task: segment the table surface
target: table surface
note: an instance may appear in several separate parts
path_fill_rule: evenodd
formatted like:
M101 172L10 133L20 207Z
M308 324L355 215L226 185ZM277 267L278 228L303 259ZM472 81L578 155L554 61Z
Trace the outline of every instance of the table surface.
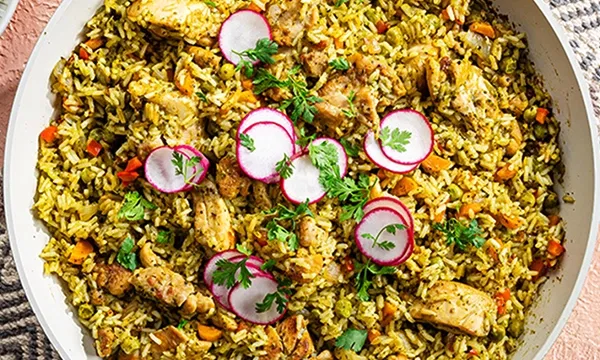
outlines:
M2 168L5 137L10 110L19 79L35 42L49 18L61 0L22 0L10 25L0 39L0 166ZM600 245L595 251L593 264L581 295L567 325L547 356L545 360L582 359L600 359ZM549 4L571 35L571 42L590 83L597 113L600 103L596 89L600 89L600 67L593 49L600 49L600 7L589 0L549 0ZM3 331L4 321L0 315L0 348L24 349L23 343L36 347L34 352L30 347L27 352L38 358L58 358L52 353L27 304L3 299L5 285L0 276L0 303L2 311L13 313L12 317L27 325L11 331ZM13 278L16 296L9 292L8 296L24 298L10 260L7 268L0 268L8 272L7 279ZM14 354L0 350L0 359L13 358ZM4 233L0 239L0 244L8 247ZM0 215L3 230L3 220Z

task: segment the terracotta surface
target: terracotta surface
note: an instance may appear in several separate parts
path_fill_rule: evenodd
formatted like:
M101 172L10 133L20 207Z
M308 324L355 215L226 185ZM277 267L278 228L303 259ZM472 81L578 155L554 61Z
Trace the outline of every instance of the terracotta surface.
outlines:
M7 125L11 106L21 73L37 38L51 15L61 0L22 0L12 22L0 39L0 167L3 163L3 151ZM574 311L566 327L546 359L550 360L581 359L591 360L600 359L600 246L596 248L593 266L586 282L585 287Z

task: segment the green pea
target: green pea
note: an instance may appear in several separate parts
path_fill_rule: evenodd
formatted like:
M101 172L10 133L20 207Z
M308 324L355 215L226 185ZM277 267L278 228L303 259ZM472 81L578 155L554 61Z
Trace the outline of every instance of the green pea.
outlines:
M335 305L335 310L338 315L344 318L348 318L351 316L352 312L352 302L347 299L343 298L339 300L338 300Z
M81 179L87 184L91 183L95 178L96 177L96 173L95 173L91 170L87 168L86 168L82 170L81 175Z
M401 28L397 26L395 26L391 28L386 32L386 41L390 43L392 45L397 47L405 44L405 42L403 34Z
M549 210L555 208L559 205L559 200L558 195L554 192L550 191L552 192L549 192L544 201L543 206L545 210Z
M227 63L223 65L222 65L219 71L219 77L223 80L228 80L232 78L235 74L235 68L233 64Z
M536 106L532 106L528 108L527 108L523 114L523 118L528 122L532 122L535 120L537 113L538 107Z
M506 333L506 332L505 328L498 325L494 325L491 330L490 333L491 338L495 341L498 341L505 337Z
M518 337L523 333L524 329L524 321L519 319L514 319L512 320L511 320L508 327L508 331L510 335L514 337Z
M78 309L78 313L80 318L86 320L90 318L94 315L95 311L94 306L90 304L82 304Z
M536 199L534 195L530 192L525 192L527 193L523 194L520 200L521 204L525 207L530 207L534 205L536 201Z
M455 201L461 199L463 195L463 193L462 189L458 186L454 184L451 184L448 188L447 190L449 194L452 201Z
M546 126L538 123L535 123L533 127L533 132L534 136L537 140L541 141L545 140L548 135L548 131Z
M511 74L515 72L517 65L517 63L515 59L511 58L503 58L500 64L501 69L507 74Z

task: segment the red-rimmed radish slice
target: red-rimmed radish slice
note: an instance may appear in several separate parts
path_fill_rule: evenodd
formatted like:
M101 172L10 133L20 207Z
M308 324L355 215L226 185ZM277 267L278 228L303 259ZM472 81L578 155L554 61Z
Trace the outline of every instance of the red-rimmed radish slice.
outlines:
M365 152L367 156L373 163L382 168L391 172L398 173L407 173L412 171L417 168L419 164L411 165L407 165L399 164L386 157L381 148L379 143L375 137L375 134L371 131L367 133L365 138L364 145Z
M373 210L363 217L361 221L355 229L355 239L358 247L361 252L375 263L382 266L391 266L398 265L400 260L403 258L407 250L411 248L412 236L409 226L398 212L388 208L381 208ZM388 249L375 245L373 240L363 235L368 234L375 238L381 231L381 234L377 240L378 243L388 242L394 245ZM394 234L384 229L388 226L397 224L404 225L405 229L401 230L397 229Z
M275 279L267 277L258 276L252 280L251 287L245 288L240 284L236 285L230 292L228 301L233 312L241 318L247 321L255 324L266 325L274 323L283 317L287 309L280 314L275 303L265 312L258 312L256 308L258 304L262 303L267 295L278 291L278 283Z
M207 263L206 263L203 275L203 280L209 289L213 284L212 280L212 276L215 270L217 270L217 262L220 260L229 260L243 256L239 251L235 250L227 250L218 253L211 257Z
M414 239L414 234L415 233L411 232L413 234L410 239L408 246L404 254L394 263L390 266L396 266L401 264L405 262L410 258L413 253L415 244Z
M259 122L246 129L243 133L252 139L255 148L252 151L242 145L242 141L238 139L237 150L237 158L241 169L250 178L267 183L273 183L279 181L279 176L276 170L276 164L286 156L290 157L294 156L295 146L294 142L283 127L277 124L269 122Z
M221 285L216 284L213 282L209 289L215 299L221 306L230 311L232 310L229 301L229 295L232 290L237 284L232 288L228 288L225 284ZM253 282L259 277L264 277L274 279L271 275L261 270L260 271L260 266L247 262L246 264L247 268L253 277L249 279ZM239 275L239 270L236 274L237 278ZM241 262L241 259L237 260Z
M146 180L157 190L164 193L174 193L186 190L188 185L185 181L183 176L176 173L176 168L172 161L174 157L173 155L176 150L167 146L163 146L152 150L145 161L144 168ZM182 154L185 159L189 160L189 156ZM189 169L193 172L193 167Z
M272 39L270 26L267 20L263 15L251 10L240 10L231 15L222 24L219 35L219 46L223 55L227 60L236 65L240 62L241 58L235 53L240 53L247 50L254 49L258 41L265 38Z
M240 123L237 132L236 139L239 139L240 133L242 133L254 124L261 122L265 122L276 123L285 129L294 142L296 141L296 135L293 122L291 120L287 115L277 110L269 108L259 108L248 113Z
M321 143L326 142L334 145L338 153L338 165L340 169L340 175L343 179L347 172L348 162L347 154L342 144L337 141L337 140L329 138L317 138L311 143L317 145Z
M387 129L391 132L396 131L411 133L408 144L404 146L407 151L399 152L388 146L381 146L382 152L392 161L400 164L409 165L417 164L426 159L433 150L434 140L434 133L428 120L423 114L411 109L404 109L391 112L382 119L380 126L380 130Z
M176 151L185 155L190 159L194 157L200 158L201 171L197 165L192 169L191 174L196 174L189 182L196 184L200 184L204 179L208 173L208 170L210 166L210 161L200 151L193 147L189 145L180 145L175 147ZM187 190L191 189L194 185L187 184L186 189Z
M284 196L291 202L295 204L299 204L308 200L310 204L318 202L326 195L326 191L320 183L319 179L320 171L313 164L308 154L305 154L292 158L291 165L293 168L293 173L289 178L281 180L281 189Z
M259 268L264 264L264 261L260 258L256 256L252 255L251 255L247 261L246 263L249 265L252 265ZM235 262L240 261L247 257L247 256L242 254L237 257L231 258L230 261Z
M389 196L381 196L383 197L376 198L367 202L363 208L363 213L367 214L376 209L383 208L389 208L398 212L409 224L411 229L414 229L414 221L412 215L407 207L401 201L396 198Z

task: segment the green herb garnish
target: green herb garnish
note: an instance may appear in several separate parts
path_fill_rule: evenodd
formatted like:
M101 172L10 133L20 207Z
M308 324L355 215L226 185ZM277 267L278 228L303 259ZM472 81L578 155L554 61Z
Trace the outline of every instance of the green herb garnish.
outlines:
M272 56L276 54L278 50L278 44L268 38L264 38L258 40L254 49L251 49L240 52L233 51L233 53L239 56L240 60L235 70L244 70L245 77L252 77L255 71L252 62L259 61L266 64L274 64L275 62Z
M177 329L181 330L189 321L184 319L182 319L177 326Z
M288 297L292 292L289 287L292 283L290 279L279 280L278 290L274 293L267 294L261 303L256 304L256 311L260 313L267 312L272 306L274 302L277 306L277 310L280 314L284 312L286 305L288 301Z
M173 237L173 233L171 231L167 230L159 230L158 233L157 239L156 241L161 244L165 244L170 242L171 241Z
M433 228L444 233L446 237L447 245L454 244L462 251L465 251L469 245L475 246L477 248L481 248L486 241L479 235L483 232L474 218L467 226L456 219L451 219L442 224L434 224Z
M205 0L204 3L209 6L215 8L217 7L216 3L212 2L214 1Z
M317 134L307 135L306 136L306 132L305 128L301 128L299 132L301 132L300 133L296 142L297 145L303 148L307 146L313 141L315 140Z
M205 170L201 164L201 158L197 156L194 156L190 158L185 157L183 154L177 151L173 151L172 156L171 162L175 167L175 174L183 177L184 183L193 186L197 186L198 184L192 181L196 176ZM188 174L191 169L192 173ZM195 167L197 170L193 171Z
M357 111L353 102L354 102L355 96L356 95L354 91L351 91L347 98L348 103L349 105L349 109L343 109L342 112L347 118L353 118L357 116Z
M347 350L352 350L357 353L361 351L365 343L368 336L367 330L359 330L351 328L348 328L341 336L336 339L335 345L337 348L341 348Z
M392 224L387 226L386 226L380 230L376 236L368 233L360 235L365 238L373 241L372 247L379 247L385 250L390 250L395 248L395 244L389 241L378 241L384 232L387 232L395 235L397 230L404 230L405 226L402 224Z
M361 301L367 301L370 299L370 295L367 293L369 288L372 283L371 276L378 275L386 275L395 273L396 269L395 267L385 266L379 266L370 262L370 260L364 264L356 262L355 265L355 271L357 271L355 279L356 280L357 298Z
M353 157L357 157L359 154L359 148L349 142L346 138L342 138L341 140L340 138L340 142L344 148L348 156Z
M286 179L287 179L293 174L294 166L291 162L289 156L286 154L284 154L284 158L280 161L276 163L276 171L280 174L281 178Z
M117 262L125 268L131 271L135 270L137 266L137 256L135 252L132 252L135 245L134 241L128 236L123 242L117 254Z
M218 285L224 285L228 288L232 288L238 281L244 288L248 288L251 284L251 278L256 277L251 274L246 264L249 258L248 257L238 262L234 262L224 259L218 260L216 264L217 268L213 274L213 282ZM235 275L239 272L239 276Z
M350 0L336 0L335 6L338 7L339 7L345 3L346 3Z
M240 135L240 144L251 152L255 151L256 150L255 146L254 141L249 135L242 133Z
M199 91L194 94L204 102L208 102L207 96L202 92L200 91Z
M236 244L236 250L244 255L249 256L253 255L252 254L252 251L244 246L240 244Z
M272 259L268 259L263 265L261 265L260 269L264 271L267 271L272 269L276 264L276 260Z
M380 138L383 147L384 146L389 147L398 152L405 152L406 150L405 146L408 145L412 134L410 132L405 130L401 131L396 128L391 131L388 127L381 129Z
M333 69L341 71L345 71L349 69L350 65L348 61L344 58L337 58L329 62L329 64Z
M266 213L271 215L276 214L274 218L266 225L268 239L277 241L286 242L291 250L297 250L299 246L299 241L297 236L295 233L296 223L299 218L303 216L308 216L315 217L308 207L308 201L305 202L300 204L294 209L289 209L280 203L277 208L268 213ZM281 224L289 221L291 230L289 230Z
M125 196L124 202L121 208L118 213L118 218L124 218L130 221L142 220L146 209L150 210L154 210L158 207L144 198L137 192L133 191L134 192L128 192Z

